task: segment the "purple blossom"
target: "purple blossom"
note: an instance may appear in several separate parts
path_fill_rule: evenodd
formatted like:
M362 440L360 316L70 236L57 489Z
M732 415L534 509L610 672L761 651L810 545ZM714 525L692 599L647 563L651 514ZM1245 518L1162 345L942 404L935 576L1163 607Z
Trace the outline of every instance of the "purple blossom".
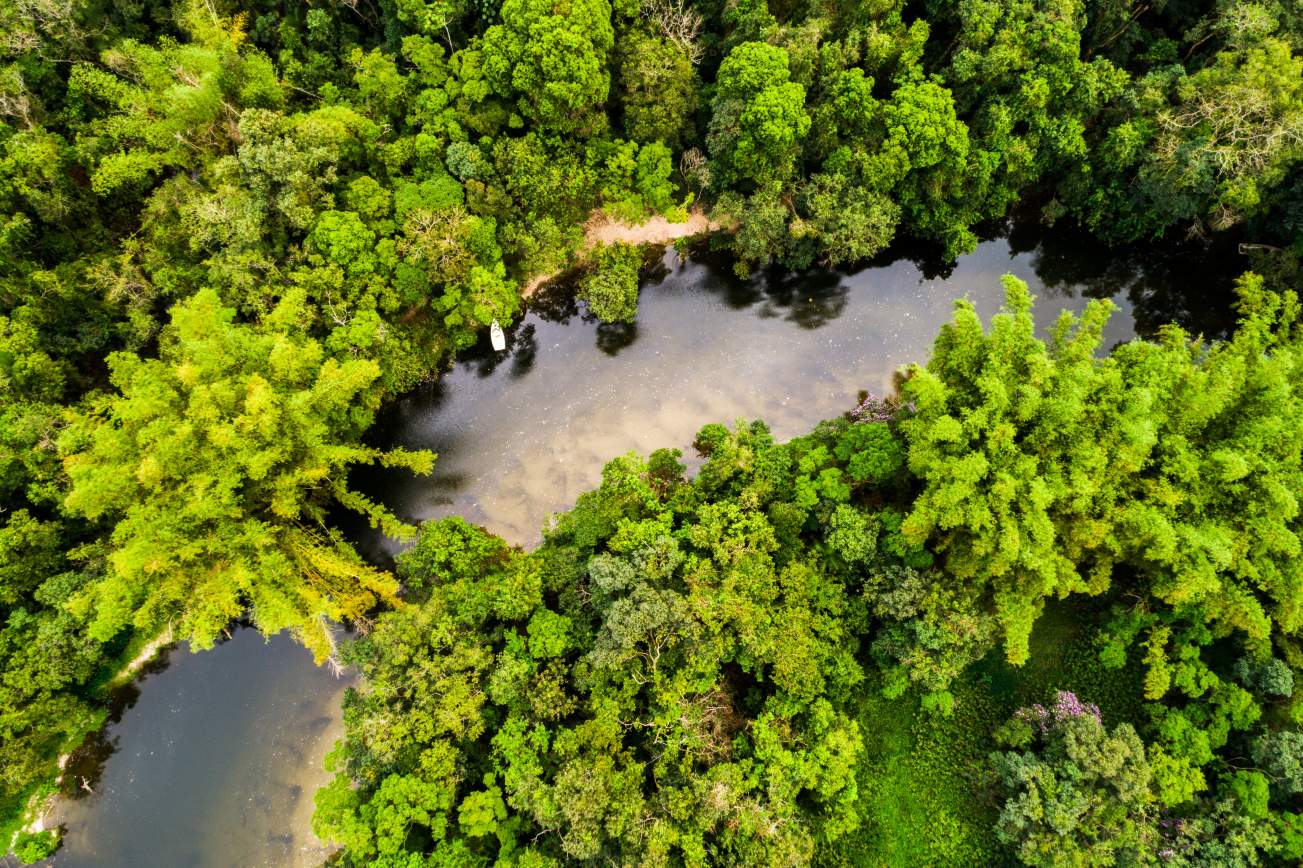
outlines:
M901 408L898 399L891 397L879 399L870 394L848 415L854 422L892 422Z
M1050 709L1038 703L1018 710L1014 715L1019 719L1036 724L1042 733L1047 733L1052 725L1058 724L1068 719L1088 714L1094 716L1097 720L1101 719L1099 707L1093 704L1082 703L1074 693L1067 691L1057 691L1054 705Z

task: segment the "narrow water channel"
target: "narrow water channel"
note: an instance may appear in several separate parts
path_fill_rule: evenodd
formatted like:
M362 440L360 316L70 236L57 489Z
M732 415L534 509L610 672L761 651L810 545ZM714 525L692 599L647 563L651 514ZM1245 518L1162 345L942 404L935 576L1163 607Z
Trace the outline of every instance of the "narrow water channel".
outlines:
M1113 296L1119 307L1105 335L1106 347L1177 317L1211 333L1224 327L1229 272L1240 263L1177 254L1142 261L1050 236L1018 233L986 242L943 274L908 259L842 272L772 273L741 282L720 266L666 255L658 273L645 283L635 326L601 327L563 297L542 298L510 332L509 352L496 356L482 349L455 364L443 378L395 403L376 424L375 443L433 449L440 455L432 478L359 472L357 484L414 522L457 512L518 544L531 545L549 514L569 507L579 493L599 482L602 463L621 453L688 444L702 424L763 417L783 439L851 406L860 388L885 393L897 366L925 358L938 327L950 317L954 298L967 296L987 318L1001 306L1000 276L1008 271L1026 280L1040 299L1035 318L1044 328L1064 309L1080 310L1087 294ZM230 640L201 655L175 649L167 666L137 682L135 702L103 734L103 762L85 789L61 804L54 819L67 827L66 843L52 865L136 868L191 866L283 866L319 864L325 852L310 831L312 793L325 780L322 759L339 729L339 698L348 682L312 665L310 655L283 635L266 642L252 630L238 630ZM349 528L365 554L383 563L397 546L358 526ZM1193 295L1188 280L1207 288Z

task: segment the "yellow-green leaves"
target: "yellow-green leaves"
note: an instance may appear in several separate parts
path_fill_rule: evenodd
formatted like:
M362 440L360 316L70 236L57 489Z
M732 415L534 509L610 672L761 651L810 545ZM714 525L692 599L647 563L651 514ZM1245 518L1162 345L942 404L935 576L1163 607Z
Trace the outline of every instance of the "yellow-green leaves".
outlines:
M72 486L65 504L70 511L108 522L112 529L108 574L74 598L73 606L91 619L91 634L105 640L127 626L150 631L170 623L197 648L209 646L232 619L247 613L267 633L290 627L320 660L332 650L323 620L357 617L382 600L393 600L398 586L390 576L363 564L351 548L321 523L332 499L361 512L389 533L401 536L408 529L388 511L346 488L346 475L351 464L379 461L428 473L433 459L428 453L385 453L355 444L360 416L375 406L378 365L369 359L328 359L291 319L303 300L292 293L270 319L290 330L277 333L237 322L209 290L174 308L159 360L118 353L111 361L115 394L102 398L65 439L66 467Z
M1007 278L1007 307L985 332L970 305L959 303L954 323L943 328L927 368L912 368L903 392L915 411L900 424L908 444L908 466L925 484L902 528L910 540L935 546L950 573L987 600L1003 627L1010 661L1023 662L1030 629L1046 598L1074 593L1102 594L1109 588L1114 564L1126 563L1139 572L1154 600L1170 606L1206 605L1209 618L1239 632L1253 647L1264 648L1274 630L1295 631L1301 615L1297 490L1303 489L1303 422L1298 395L1297 300L1265 291L1259 278L1248 275L1240 284L1242 322L1233 340L1208 347L1172 328L1156 342L1135 341L1102 358L1097 354L1109 304L1092 303L1081 317L1061 316L1046 343L1036 339L1026 286ZM1150 694L1161 695L1169 679L1158 658L1150 662Z

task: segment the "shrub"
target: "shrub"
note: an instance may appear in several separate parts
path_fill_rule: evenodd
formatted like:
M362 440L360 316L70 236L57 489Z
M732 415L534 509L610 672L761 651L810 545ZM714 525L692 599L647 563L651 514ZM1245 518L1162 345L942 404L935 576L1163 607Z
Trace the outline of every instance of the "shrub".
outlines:
M637 247L623 242L601 248L594 254L590 272L583 278L578 296L587 303L590 310L603 322L632 322L636 315L639 289L638 282L641 255Z

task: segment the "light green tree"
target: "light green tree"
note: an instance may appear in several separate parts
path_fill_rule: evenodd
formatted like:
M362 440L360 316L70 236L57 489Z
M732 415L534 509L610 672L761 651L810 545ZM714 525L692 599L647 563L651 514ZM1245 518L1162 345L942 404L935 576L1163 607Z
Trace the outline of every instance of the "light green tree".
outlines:
M397 583L387 574L365 564L324 520L332 501L361 512L388 533L402 537L408 530L391 513L347 488L347 471L352 464L378 462L428 473L434 458L428 453L384 452L355 443L375 404L376 362L356 358L339 362L302 334L308 317L302 293L288 295L260 327L237 323L212 292L204 291L175 308L157 360L122 352L110 358L114 391L95 400L61 440L71 487L65 505L72 512L109 525L109 548L104 577L76 594L69 607L89 619L91 636L105 640L127 626L148 632L170 625L196 648L210 647L230 621L247 613L267 634L288 628L322 660L333 651L326 620L359 616L380 601L396 602Z

